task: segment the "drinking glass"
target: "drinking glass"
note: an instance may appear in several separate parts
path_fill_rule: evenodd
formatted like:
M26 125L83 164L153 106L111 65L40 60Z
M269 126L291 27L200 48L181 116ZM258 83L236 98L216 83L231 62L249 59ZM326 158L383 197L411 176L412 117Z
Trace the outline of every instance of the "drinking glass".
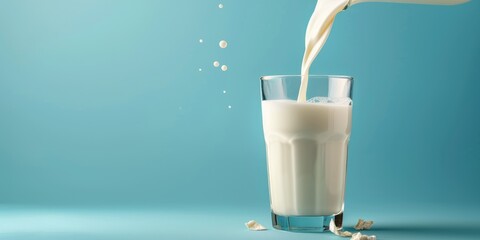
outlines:
M302 232L321 232L329 230L330 221L334 222L337 228L342 229L347 159L347 148L350 137L352 109L352 94L353 78L348 76L318 75L309 76L306 102L297 101L302 76L297 75L261 76L262 118L266 149L270 202L273 228L282 230Z

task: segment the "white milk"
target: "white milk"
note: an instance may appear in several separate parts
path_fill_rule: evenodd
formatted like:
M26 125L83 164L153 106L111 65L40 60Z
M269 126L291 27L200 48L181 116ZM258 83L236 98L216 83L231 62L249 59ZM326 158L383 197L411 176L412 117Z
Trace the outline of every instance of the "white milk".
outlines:
M302 80L297 101L289 100L268 100L262 102L263 125L267 151L271 206L274 213L286 216L313 215L330 215L340 213L343 209L347 153L347 145L350 137L352 107L348 104L344 105L328 103L306 103L306 97L309 69L329 35L335 16L348 6L363 2L390 2L453 5L466 2L469 0L318 0L316 7L307 26L305 41L305 50L301 70Z
M343 105L331 103L301 103L291 100L267 100L262 102L262 113L264 133L266 144L270 195L272 211L277 214L287 216L312 215L332 215L343 211L344 192L345 184L347 152L347 146L350 136L352 107L348 104Z
M318 0L317 4L308 24L305 37L305 50L303 58L301 71L302 79L298 97L298 102L305 102L308 82L308 76L310 67L316 57L328 38L335 16L347 6L350 0Z
M305 36L305 50L302 62L301 74L302 76L302 81L297 100L300 102L305 102L308 82L308 76L310 67L326 41L330 32L335 16L348 6L363 2L379 2L402 3L432 4L441 5L451 5L464 3L470 0L318 0L317 4L308 24Z

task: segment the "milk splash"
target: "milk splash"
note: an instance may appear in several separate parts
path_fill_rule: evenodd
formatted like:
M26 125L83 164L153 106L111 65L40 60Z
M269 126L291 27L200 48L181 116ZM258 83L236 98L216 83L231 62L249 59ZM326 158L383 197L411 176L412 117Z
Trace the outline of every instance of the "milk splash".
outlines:
M467 2L470 0L318 0L314 11L308 23L305 38L305 50L302 62L301 75L302 75L301 84L298 96L298 102L305 102L308 82L308 76L310 67L326 41L331 30L334 19L337 14L351 5L363 2L379 2L402 3L431 4L440 5L453 5Z

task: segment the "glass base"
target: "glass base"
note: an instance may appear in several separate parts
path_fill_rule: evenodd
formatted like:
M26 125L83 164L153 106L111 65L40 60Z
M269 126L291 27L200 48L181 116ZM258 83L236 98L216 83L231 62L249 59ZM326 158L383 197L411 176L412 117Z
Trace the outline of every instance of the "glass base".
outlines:
M331 220L333 219L337 228L341 229L343 222L343 212L335 215L323 216L283 216L275 214L272 210L272 224L275 229L288 231L299 232L322 232L329 231L329 225Z

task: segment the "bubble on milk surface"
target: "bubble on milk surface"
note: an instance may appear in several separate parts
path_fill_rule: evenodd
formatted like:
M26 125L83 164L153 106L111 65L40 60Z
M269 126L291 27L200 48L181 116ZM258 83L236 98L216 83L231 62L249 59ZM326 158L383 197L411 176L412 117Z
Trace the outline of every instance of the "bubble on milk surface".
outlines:
M352 104L352 100L350 98L346 97L341 97L337 98L331 97L314 97L307 100L308 103L328 103L342 105L350 105Z

